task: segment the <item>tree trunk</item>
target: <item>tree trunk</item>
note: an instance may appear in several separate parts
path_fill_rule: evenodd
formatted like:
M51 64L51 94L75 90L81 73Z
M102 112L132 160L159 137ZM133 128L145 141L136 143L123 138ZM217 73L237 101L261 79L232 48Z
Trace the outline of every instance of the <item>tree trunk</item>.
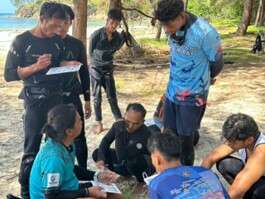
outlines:
M252 15L253 3L255 1L251 0L245 0L244 6L244 10L242 20L237 30L237 34L242 36L246 34L248 27L250 24Z
M82 41L85 46L87 45L87 0L73 0L74 7L75 19L73 25L73 36Z
M259 3L259 5L256 18L255 22L255 26L262 26L264 23L265 7L265 0L260 0Z
M130 46L129 49L133 57L139 56L143 55L144 52L136 41L133 37L132 35L131 37L131 41L130 43L134 45L132 46ZM122 1L120 0L110 0L109 10L110 9L121 9L122 7ZM125 31L129 33L129 27L125 17L124 18L124 14L122 19L125 29Z
M184 0L184 9L187 10L188 6L188 0Z
M109 10L110 9L121 9L122 4L121 1L122 0L110 0Z
M162 32L162 27L161 23L158 23L157 28L156 39L159 40L160 40Z

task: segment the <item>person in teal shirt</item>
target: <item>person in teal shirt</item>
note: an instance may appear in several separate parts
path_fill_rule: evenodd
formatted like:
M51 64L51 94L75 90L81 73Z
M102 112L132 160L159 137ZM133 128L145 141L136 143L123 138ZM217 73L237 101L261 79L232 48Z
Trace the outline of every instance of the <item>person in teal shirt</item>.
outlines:
M75 152L73 143L75 138L81 133L82 123L80 116L73 105L64 105L62 104L55 107L48 112L47 124L43 127L42 131L48 138L46 142L37 155L32 168L30 176L30 199L70 199L87 197L100 198L106 198L106 193L102 191L99 187L92 187L90 183L79 183L78 177L75 173L76 169L74 164L75 156ZM93 178L94 172L90 171L83 171L87 173L88 179Z

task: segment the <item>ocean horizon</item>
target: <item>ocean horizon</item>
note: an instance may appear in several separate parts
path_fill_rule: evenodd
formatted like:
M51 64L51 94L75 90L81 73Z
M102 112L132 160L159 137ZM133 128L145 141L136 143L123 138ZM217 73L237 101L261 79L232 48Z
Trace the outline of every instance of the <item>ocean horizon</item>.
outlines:
M31 29L37 25L38 21L36 18L26 18L18 17L13 13L0 13L0 31L4 31L15 30L13 31L26 30ZM93 19L89 19L88 22L88 31L93 30L102 26L105 24L104 20Z
M18 17L13 13L0 13L0 30L15 30L30 29L34 27L37 23L37 20L33 18L22 18Z

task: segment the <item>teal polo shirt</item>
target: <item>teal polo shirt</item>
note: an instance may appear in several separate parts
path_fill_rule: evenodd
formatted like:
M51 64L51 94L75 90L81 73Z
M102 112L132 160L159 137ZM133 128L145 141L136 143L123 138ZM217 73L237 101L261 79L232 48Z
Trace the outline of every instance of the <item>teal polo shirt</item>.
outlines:
M33 199L45 199L45 191L56 190L60 191L63 190L67 190L71 191L78 190L79 186L79 182L77 178L74 173L74 168L75 154L73 146L71 150L67 149L64 145L50 139L48 139L44 146L41 149L37 155L34 161L30 176L30 197Z

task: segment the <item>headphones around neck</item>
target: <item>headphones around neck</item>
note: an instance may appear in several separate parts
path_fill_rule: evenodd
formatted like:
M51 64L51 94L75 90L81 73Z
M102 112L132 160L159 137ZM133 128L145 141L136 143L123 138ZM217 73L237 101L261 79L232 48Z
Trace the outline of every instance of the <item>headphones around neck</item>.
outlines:
M178 45L182 46L185 42L186 38L186 35L188 30L191 26L197 19L198 18L194 15L190 13L186 13L188 14L187 22L180 30L175 33L176 34L171 35L172 39L174 39Z

